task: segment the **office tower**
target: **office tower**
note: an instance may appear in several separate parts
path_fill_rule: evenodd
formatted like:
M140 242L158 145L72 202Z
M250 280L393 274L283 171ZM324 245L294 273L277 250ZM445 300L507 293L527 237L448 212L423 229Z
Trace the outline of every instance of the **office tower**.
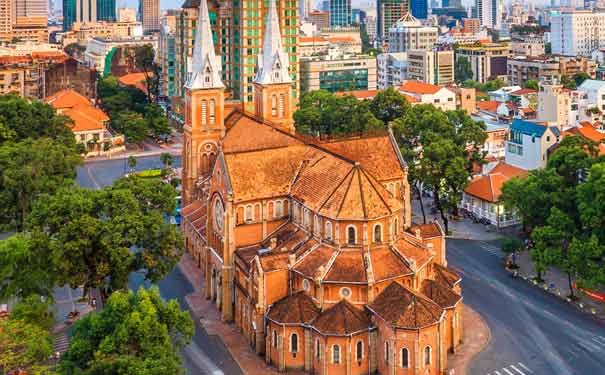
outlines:
M497 29L501 28L503 5L503 0L476 0L476 6L477 18L479 18L481 22L481 25L490 28Z
M5 16L0 16L4 19L0 23L6 24L8 22L10 29L10 37L23 40L42 42L48 42L48 0L8 0L6 10L10 14ZM0 26L3 29L7 26Z
M97 0L63 0L63 28L65 31L70 30L74 22L97 22Z
M159 0L140 0L139 5L139 19L143 26L143 33L151 33L159 31L160 27L160 4Z
M9 40L12 28L12 19L13 19L11 10L12 4L12 0L0 0L0 40Z
M388 39L388 34L390 27L400 19L407 13L409 12L409 4L408 0L377 0L377 36L382 40Z
M426 19L428 16L428 0L410 0L410 9L412 14L415 18L422 19Z
M570 56L583 56L590 57L594 51L605 48L605 36L602 32L602 25L605 24L605 12L595 11L567 11L557 14L553 14L551 21L551 33L552 53Z
M300 18L306 20L313 8L313 1L311 0L300 0Z
M137 10L133 8L118 8L118 21L123 22L136 22L137 20Z
M392 26L389 30L388 36L389 44L389 52L407 52L411 50L432 50L438 39L438 27L425 26L418 20L408 13Z
M350 26L352 22L352 15L351 0L330 0L330 27L339 26Z
M97 21L117 21L116 14L116 0L97 0Z

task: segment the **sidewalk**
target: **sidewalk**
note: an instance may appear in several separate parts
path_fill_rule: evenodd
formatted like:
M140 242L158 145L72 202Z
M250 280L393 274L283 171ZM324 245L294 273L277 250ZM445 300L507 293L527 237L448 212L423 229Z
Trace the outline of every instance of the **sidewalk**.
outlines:
M495 227L491 225L485 225L473 222L467 218L462 218L459 220L449 220L448 222L451 235L446 236L449 238L488 241L498 240L506 235L506 230L499 230ZM431 213L431 206L430 198L426 198L423 200L427 222L437 221L441 226L445 230L441 216L439 212ZM412 221L415 223L423 223L423 217L419 201L415 198L412 202Z
M456 353L448 353L447 363L449 367L445 374L458 375L465 375L469 365L476 356L487 347L491 340L491 333L489 327L480 315L475 311L466 305L464 305L462 314L463 322L463 338L464 342Z
M546 282L539 284L533 280L537 275L534 269L529 251L524 251L517 254L517 263L519 266L519 276L548 292L562 298L566 299L570 292L569 284L567 274L555 268L550 269L544 273L543 278ZM605 320L605 303L601 303L585 295L583 292L576 290L574 294L578 297L578 301L567 301L572 303L581 310L587 313L594 315L600 319Z
M193 286L194 292L186 296L185 299L193 312L194 318L200 320L208 335L214 335L219 336L234 359L241 369L243 373L253 375L274 374L278 374L276 369L267 365L262 357L258 356L249 346L246 339L239 331L234 324L229 324L222 321L218 310L214 304L205 298L205 281L200 270L196 266L193 259L190 254L186 253L182 258L178 266L181 271Z

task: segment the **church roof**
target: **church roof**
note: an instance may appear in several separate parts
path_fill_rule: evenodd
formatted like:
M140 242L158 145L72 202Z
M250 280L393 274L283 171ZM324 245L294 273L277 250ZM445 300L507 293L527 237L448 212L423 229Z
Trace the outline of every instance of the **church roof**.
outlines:
M428 298L407 288L396 282L393 282L379 294L369 306L372 311L393 326L401 328L416 329L432 325L437 323L442 319L443 311L439 305Z
M347 335L366 330L372 327L371 319L367 312L356 307L344 299L333 306L321 312L317 318L312 322L312 326L318 331L323 334L330 335Z
M278 323L287 324L307 324L316 318L320 310L315 304L310 297L303 292L297 292L297 293L287 296L279 300L270 306L267 316L270 319Z
M451 288L453 287L461 281L461 277L457 273L446 267L439 264L435 263L433 269L435 276L435 280L444 284Z
M432 280L427 279L422 282L421 288L421 292L426 296L439 305L440 307L445 309L454 307L462 298L459 294L455 293L452 289L442 283Z

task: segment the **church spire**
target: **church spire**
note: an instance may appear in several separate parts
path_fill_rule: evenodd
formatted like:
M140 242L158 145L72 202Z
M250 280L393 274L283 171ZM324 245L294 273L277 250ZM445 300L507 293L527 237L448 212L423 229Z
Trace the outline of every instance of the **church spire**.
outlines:
M191 90L213 88L225 88L221 78L221 65L220 56L216 56L210 21L207 0L200 0L200 5L198 15L197 27L193 55L193 60L190 75L185 85L185 87Z
M260 84L285 83L291 83L292 81L288 71L289 67L289 58L287 53L285 53L282 47L279 20L275 4L275 0L269 0L269 9L267 14L262 53L259 57L258 62L258 68L255 83Z

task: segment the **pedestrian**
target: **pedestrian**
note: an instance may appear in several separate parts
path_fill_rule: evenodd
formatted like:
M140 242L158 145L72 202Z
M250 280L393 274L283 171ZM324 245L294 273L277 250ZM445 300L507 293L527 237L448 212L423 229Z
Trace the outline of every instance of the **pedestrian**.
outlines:
M97 298L93 297L91 303L92 307L96 309L96 299Z

